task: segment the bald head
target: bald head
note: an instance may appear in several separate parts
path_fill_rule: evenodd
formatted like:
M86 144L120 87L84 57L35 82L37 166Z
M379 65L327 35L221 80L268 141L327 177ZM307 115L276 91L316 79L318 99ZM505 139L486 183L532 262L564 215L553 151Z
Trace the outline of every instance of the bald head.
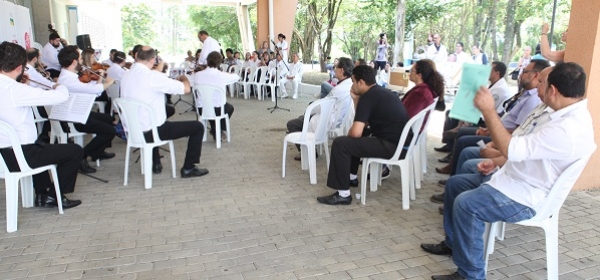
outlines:
M138 52L136 54L136 61L143 62L148 62L153 60L156 56L156 52L152 47L148 46L142 46Z

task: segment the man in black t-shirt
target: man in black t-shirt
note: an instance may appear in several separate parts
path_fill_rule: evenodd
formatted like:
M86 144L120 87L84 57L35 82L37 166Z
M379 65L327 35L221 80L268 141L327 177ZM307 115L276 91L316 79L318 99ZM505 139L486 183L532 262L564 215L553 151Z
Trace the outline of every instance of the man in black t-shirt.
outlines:
M391 158L395 151L403 129L409 119L407 112L400 99L389 90L376 85L376 70L366 65L354 67L352 74L352 84L351 94L356 110L354 122L347 136L338 137L332 143L331 160L327 182L327 186L337 190L334 194L316 198L320 203L332 205L340 204L346 205L350 204L352 200L349 189L350 185L358 187L357 174L360 158L365 157Z

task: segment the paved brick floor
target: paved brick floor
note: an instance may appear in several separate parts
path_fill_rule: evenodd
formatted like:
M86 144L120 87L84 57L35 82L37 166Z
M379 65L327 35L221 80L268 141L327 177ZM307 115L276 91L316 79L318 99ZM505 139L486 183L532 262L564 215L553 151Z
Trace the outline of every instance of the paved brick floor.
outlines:
M163 159L164 172L153 177L153 189L144 191L139 165L132 163L129 186L122 186L125 142L115 139L111 151L119 153L115 159L104 161L97 175L111 180L107 185L79 175L76 192L69 197L83 200L83 204L60 215L53 209L32 208L19 210L18 231L10 234L5 233L4 191L0 196L0 279L10 279L272 279L429 279L432 274L452 272L456 269L448 257L428 255L419 248L420 242L439 242L442 238L441 217L437 212L438 205L429 202L430 195L443 191L435 182L445 177L429 172L410 210L402 211L399 172L395 170L377 192L369 194L366 207L355 202L351 205L335 207L318 204L315 197L332 192L325 185L326 176L325 159L318 158L318 185L310 185L308 173L300 170L300 164L292 159L297 153L291 146L288 153L286 178L281 179L281 153L286 121L301 114L311 97L306 95L297 100L284 100L280 105L292 110L270 113L265 109L273 104L269 101L230 99L236 110L232 120L232 142L217 150L212 139L204 144L200 166L210 170L210 175L197 179L171 179L167 158ZM600 277L600 223L599 190L572 194L561 211L560 232L560 279L593 279ZM509 226L506 241L499 242L490 264L489 279L545 279L545 248L541 229ZM437 145L442 114L437 112L430 136L429 147ZM186 141L176 141L178 170L182 164ZM437 158L444 155L432 151L429 155L429 170L433 171ZM191 120L195 115L188 113L173 118ZM186 108L179 103L178 112Z

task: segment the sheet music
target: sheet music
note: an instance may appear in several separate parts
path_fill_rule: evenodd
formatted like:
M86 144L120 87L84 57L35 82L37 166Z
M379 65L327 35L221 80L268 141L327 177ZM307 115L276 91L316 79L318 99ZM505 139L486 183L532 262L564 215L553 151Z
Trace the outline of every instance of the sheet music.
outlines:
M77 123L86 123L90 113L92 107L95 101L96 96L91 94L87 94L71 93L66 101L57 105L52 106L51 111L49 115L49 119L55 120L72 122Z

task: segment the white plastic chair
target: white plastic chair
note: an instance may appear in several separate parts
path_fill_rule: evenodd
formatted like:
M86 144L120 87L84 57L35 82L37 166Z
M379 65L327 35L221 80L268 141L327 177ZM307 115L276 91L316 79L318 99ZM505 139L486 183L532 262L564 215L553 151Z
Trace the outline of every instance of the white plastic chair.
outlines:
M156 147L168 144L170 153L172 170L172 177L176 179L175 152L174 146L172 140L161 140L158 134L157 128L158 124L154 110L147 104L140 101L129 99L118 98L114 100L116 106L124 128L127 138L124 178L124 186L128 185L128 176L130 155L132 147L140 149L141 161L141 171L144 176L144 185L145 189L152 189L152 150ZM140 111L145 111L149 113L151 123L153 139L153 143L147 143L142 129L140 125L139 115Z
M316 145L326 145L328 141L328 137L327 135L330 116L335 100L333 99L320 99L309 105L305 111L302 131L290 133L285 136L283 146L282 171L282 178L285 178L285 166L288 141L290 143L301 145L301 155L302 169L304 170L309 169L310 179L311 184L317 184L316 171ZM319 118L314 132L309 132L310 121L311 115L314 109L320 109ZM329 150L325 149L327 168L329 167Z
M239 96L239 89L241 80L240 80L235 83L230 85L228 85L231 98L232 97L234 97L234 90L236 93L238 98ZM240 74L241 70L241 66L239 65L233 65L229 68L228 72L232 74L237 74L238 76L242 76Z
M51 128L50 143L54 144L57 140L61 144L67 144L69 138L73 138L73 142L77 144L83 148L84 146L84 137L87 133L77 131L72 122L67 122L69 129L69 133L65 132L62 127L59 121L54 120L50 120ZM96 161L96 166L99 167L100 165L100 161L98 158ZM48 110L47 108L47 112L51 112Z
M435 98L433 103L423 110L427 111L424 121L423 127L419 134L417 141L417 147L415 151L413 156L414 162L414 173L415 188L420 190L421 186L421 182L423 179L423 174L427 172L427 131L429 123L432 118L432 114L435 108L438 98Z
M224 64L220 64L220 70L223 72L227 72L229 66L230 65L226 64L222 63Z
M257 96L258 100L260 100L264 99L266 91L266 87L270 86L270 84L268 80L267 79L267 75L269 72L269 70L267 66L262 66L258 68L257 68L255 76L254 74L254 79L251 85L255 87L256 87L255 93ZM260 75L258 75L259 70L260 71Z
M41 114L40 114L37 106L31 106L34 116L34 121L36 125L38 133L38 134L41 133L41 132L43 128L44 122L48 121L48 119L41 116Z
M519 225L536 227L540 227L544 230L546 243L547 274L548 280L558 280L559 276L558 267L559 267L558 258L558 232L559 212L575 183L581 174L587 163L590 157L588 156L578 160L569 166L559 177L554 184L540 209L533 218L515 223ZM497 237L503 238L503 234L506 222L495 222L490 224L486 224L486 230L483 237L484 243L484 254L486 273L490 254L494 251L494 242Z
M277 83L281 74L282 70L281 68L277 69L275 68L270 69L269 77L275 77L271 79L268 84L271 90L271 94L272 102L275 102L275 98L276 98L275 94L277 89L278 86L279 88L279 84ZM278 94L280 95L276 97L280 97L281 93Z
M339 125L333 127L329 130L329 134L330 138L333 138L347 135L348 132L353 123L354 117L355 115L354 104L350 96L346 96L347 100L341 102L349 102L348 110L342 121ZM336 108L336 115L334 121L335 123L339 119L341 114L343 113L341 109Z
M250 95L250 88L255 78L257 68L253 66L246 69L246 73L245 77L242 77L241 86L243 87L244 95L244 99L248 99Z
M6 198L6 202L7 232L15 232L17 229L18 205L18 189L20 181L22 201L22 206L25 208L32 207L34 199L32 175L38 174L46 171L50 171L54 183L58 206L59 213L63 214L62 202L60 188L56 169L56 165L49 165L40 167L33 169L29 166L24 156L21 145L15 130L7 123L0 121L0 133L6 135L10 140L13 151L18 164L21 171L15 172L10 172L1 154L0 155L0 177L5 178Z
M221 109L220 116L217 116L214 109L215 105L213 101L213 97L216 93L220 95L225 105L226 99L226 93L220 88L214 86L204 85L197 85L192 89L196 100L201 100L203 109L202 114L200 114L197 104L196 105L196 110L199 121L203 123L204 127L207 128L208 120L213 120L215 123L215 128L216 145L217 149L221 149L221 120L225 118L226 124L227 142L231 141L230 132L230 122L229 115L225 113L224 105L220 107ZM207 140L208 129L205 129L204 132L203 141Z
M421 128L427 111L423 110L408 121L403 130L394 154L390 159L374 158L362 158L362 164L361 187L361 203L365 206L366 198L366 188L367 174L370 173L370 191L377 191L377 185L381 185L381 164L387 164L390 169L395 165L399 167L401 172L402 204L403 210L409 209L409 193L410 199L415 200L415 195L414 182L410 180L414 173L413 159L412 158L419 132ZM411 131L413 136L409 144L405 147L405 143ZM406 148L406 153L404 159L400 159L401 154Z

